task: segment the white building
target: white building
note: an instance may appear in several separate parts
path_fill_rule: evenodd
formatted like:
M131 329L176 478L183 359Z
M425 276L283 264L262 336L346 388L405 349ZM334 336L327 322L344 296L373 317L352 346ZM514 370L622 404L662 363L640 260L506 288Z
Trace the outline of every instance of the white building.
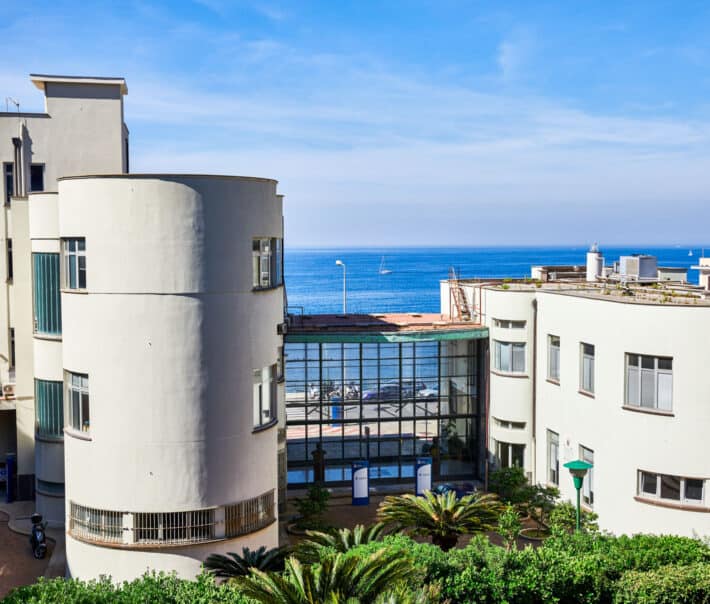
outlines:
M282 196L276 194L276 181L261 178L191 175L129 175L122 98L126 91L123 79L32 76L46 96L47 114L1 113L0 133L9 143L1 148L6 199L3 221L7 251L1 264L9 278L3 302L8 338L0 340L0 378L7 396L0 405L0 451L18 454L17 497L25 500L36 496L38 510L54 525L67 524L67 574L86 579L110 574L115 580L132 579L149 569L175 571L183 577L195 576L207 554L278 545L276 504L280 465L285 488L285 438L278 439L278 402L283 395L283 324L284 318Z
M0 221L0 236L6 253L0 254L0 275L5 286L0 297L0 378L4 396L0 403L0 469L4 469L6 453L17 454L17 476L14 482L17 499L33 499L36 491L38 509L52 522L61 523L63 518L63 454L61 417L52 418L55 424L38 429L35 409L34 348L60 348L61 322L56 307L54 319L38 324L32 286L33 263L43 260L32 252L58 252L51 240L57 233L42 230L46 225L38 224L31 251L28 194L43 191L56 192L58 177L103 172L117 173L128 172L128 131L123 121L123 96L128 92L123 78L99 78L32 75L31 80L45 95L45 110L42 114L14 111L0 113L0 165L2 169L0 188L3 204ZM61 374L61 364L55 363L53 367L41 366L38 379ZM0 479L0 493L7 487ZM51 389L42 393L51 397Z
M572 478L562 464L580 458L595 464L582 492L584 504L598 513L601 527L616 533L642 532L710 536L710 460L706 439L710 429L710 372L710 347L706 344L710 328L710 300L702 289L682 284L619 282L611 271L606 279L598 270L587 283L583 267L575 279L572 267L535 267L535 276L565 274L568 278L556 281L442 281L442 313L458 314L456 299L463 297L474 310L472 318L490 327L490 373L489 446L493 466L522 465L533 482L558 486L564 499L575 500Z

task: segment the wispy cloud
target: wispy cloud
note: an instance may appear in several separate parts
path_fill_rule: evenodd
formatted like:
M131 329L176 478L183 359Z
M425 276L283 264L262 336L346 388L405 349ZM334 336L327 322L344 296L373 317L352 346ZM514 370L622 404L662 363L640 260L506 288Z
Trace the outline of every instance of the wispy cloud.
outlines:
M501 76L504 80L509 81L520 76L534 49L535 43L535 36L529 28L518 27L512 31L500 42L497 52L497 64L499 68Z

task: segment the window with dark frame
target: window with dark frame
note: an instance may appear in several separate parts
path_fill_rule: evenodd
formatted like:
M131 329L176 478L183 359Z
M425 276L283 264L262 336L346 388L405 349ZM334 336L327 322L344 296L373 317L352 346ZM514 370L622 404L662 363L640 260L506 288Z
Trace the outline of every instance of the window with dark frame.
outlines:
M14 193L14 165L8 162L3 164L4 187L5 195L5 204L8 205L10 204L10 200Z
M86 244L84 238L71 238L63 240L64 266L64 286L68 289L86 289L87 284L86 267Z
M12 281L14 276L13 259L13 250L12 239L8 238L6 242L7 250L7 280Z
M44 191L44 170L45 168L44 164L32 164L30 168L30 192L40 192Z

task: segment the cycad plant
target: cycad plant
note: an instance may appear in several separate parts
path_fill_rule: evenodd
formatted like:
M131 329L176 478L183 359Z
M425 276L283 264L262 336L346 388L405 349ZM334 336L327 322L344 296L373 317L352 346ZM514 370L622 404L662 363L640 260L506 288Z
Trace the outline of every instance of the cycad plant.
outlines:
M459 535L480 533L495 528L502 506L496 495L490 494L475 493L459 498L453 490L445 494L437 494L427 491L422 497L409 494L385 497L378 510L378 519L401 529L407 529L413 534L431 537L433 543L446 552L455 546Z
M289 553L285 547L269 549L263 546L253 551L246 547L242 549L242 555L229 551L226 555L218 554L211 554L203 563L205 569L220 578L231 578L248 575L251 568L263 571L280 571L284 569L285 557Z
M320 561L326 549L334 550L338 552L343 553L357 546L369 543L381 541L384 536L385 523L378 523L368 526L358 525L353 529L346 528L332 529L326 532L314 531L306 531L307 538L298 544L294 554L302 563L315 563Z
M389 593L412 575L413 567L410 560L399 553L382 549L366 557L345 555L340 553L327 557L318 564L304 565L292 556L286 562L285 572L281 574L253 569L249 576L238 579L240 591L243 595L265 604L343 604L354 602L361 604L370 604Z

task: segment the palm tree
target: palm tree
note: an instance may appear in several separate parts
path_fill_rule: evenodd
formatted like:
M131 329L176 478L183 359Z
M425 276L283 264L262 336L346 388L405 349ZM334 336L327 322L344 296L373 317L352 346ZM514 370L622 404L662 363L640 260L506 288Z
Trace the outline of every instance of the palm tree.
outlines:
M363 544L381 541L384 536L385 523L378 523L368 526L358 525L352 530L348 528L338 529L332 529L328 532L306 531L307 538L298 544L294 554L302 563L316 563L322 558L324 547L342 553Z
M387 496L380 505L378 511L378 519L402 529L408 529L415 535L430 536L434 544L447 551L455 546L460 534L471 534L483 532L495 528L502 507L496 495L490 494L474 493L458 499L454 490L444 494L436 494L428 491L422 496L407 494L400 496Z
M288 553L287 549L282 547L267 550L264 545L257 550L253 551L246 547L242 551L241 555L230 551L226 555L218 554L211 554L203 563L205 569L220 578L231 578L249 575L249 571L253 568L265 571L281 571L284 567L285 558Z
M253 569L249 576L237 579L241 594L265 604L345 604L352 601L361 604L372 604L380 597L389 593L412 575L413 568L410 560L399 553L382 549L367 557L353 556L346 557L341 553L325 558L320 564L303 565L294 557L287 559L285 572L281 574Z

